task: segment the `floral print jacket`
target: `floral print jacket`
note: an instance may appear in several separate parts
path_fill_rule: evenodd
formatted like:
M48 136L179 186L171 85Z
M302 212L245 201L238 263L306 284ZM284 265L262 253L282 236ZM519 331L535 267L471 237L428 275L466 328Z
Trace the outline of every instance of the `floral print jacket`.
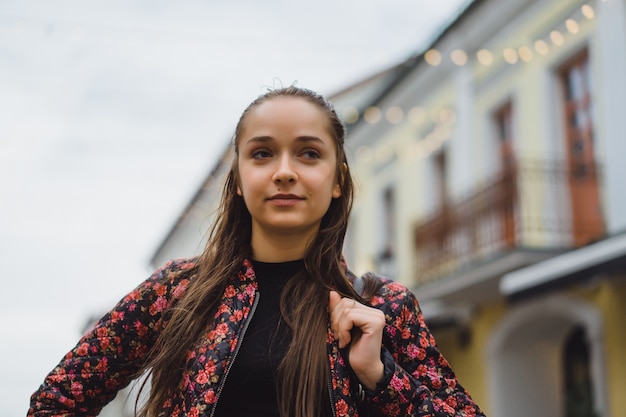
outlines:
M28 416L95 416L123 388L134 378L167 321L165 313L181 298L189 285L194 259L182 259L169 262L127 295L89 331L49 374L39 389L32 396ZM351 372L329 328L327 339L327 348L330 373L329 389L335 417L366 415L439 417L448 416L485 416L459 383L445 358L440 354L420 312L417 300L403 285L381 277L381 288L371 301L372 305L385 313L387 324L384 330L381 356L385 365L385 376L374 391L363 390ZM237 276L232 277L224 292L222 302L199 347L187 354L188 363L181 384L163 406L163 416L212 416L229 365L233 360L244 335L247 321L254 312L257 286L251 263L245 260ZM351 280L355 279L354 274L348 273Z

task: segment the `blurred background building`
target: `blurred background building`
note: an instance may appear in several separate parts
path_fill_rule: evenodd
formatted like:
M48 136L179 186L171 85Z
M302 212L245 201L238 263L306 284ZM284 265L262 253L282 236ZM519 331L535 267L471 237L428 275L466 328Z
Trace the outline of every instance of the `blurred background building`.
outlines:
M330 97L348 126L347 146L357 183L357 199L344 253L356 274L373 270L404 283L415 292L440 347L472 395L491 417L544 416L620 416L626 408L626 327L626 185L626 120L623 109L626 85L626 7L624 0L476 0L424 51ZM155 268L170 259L200 253L233 155L229 146L155 253L151 262Z

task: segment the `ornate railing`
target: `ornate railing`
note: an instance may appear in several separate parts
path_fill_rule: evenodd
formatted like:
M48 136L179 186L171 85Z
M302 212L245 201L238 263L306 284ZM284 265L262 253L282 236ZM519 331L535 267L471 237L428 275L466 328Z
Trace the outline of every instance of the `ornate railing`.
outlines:
M570 171L565 163L530 161L523 161L507 167L498 174L465 196L456 200L447 200L433 213L415 226L414 238L416 255L417 283L439 279L469 265L485 261L500 254L520 248L541 249L567 248L582 245L601 237L604 233L603 216L599 208L600 182L596 167L588 167L585 176ZM586 210L578 209L584 205Z

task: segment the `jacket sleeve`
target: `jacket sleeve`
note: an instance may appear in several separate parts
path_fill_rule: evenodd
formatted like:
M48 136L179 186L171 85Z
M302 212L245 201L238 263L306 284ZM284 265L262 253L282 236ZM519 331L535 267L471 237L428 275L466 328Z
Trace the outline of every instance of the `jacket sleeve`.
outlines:
M188 283L187 279L182 278L180 272L190 268L191 264L170 262L128 294L110 311L101 318L92 329L88 331L47 376L37 391L32 394L28 416L36 417L45 416L94 416L136 377L164 325L164 314L176 299L180 298Z
M385 376L379 385L372 391L367 391L366 400L375 413L386 416L453 417L464 417L485 416L476 403L473 401L469 394L459 383L448 362L436 347L435 339L427 327L415 296L402 285L389 281L383 288L380 296L373 299L372 304L385 312L387 321L381 354L382 360L385 366Z

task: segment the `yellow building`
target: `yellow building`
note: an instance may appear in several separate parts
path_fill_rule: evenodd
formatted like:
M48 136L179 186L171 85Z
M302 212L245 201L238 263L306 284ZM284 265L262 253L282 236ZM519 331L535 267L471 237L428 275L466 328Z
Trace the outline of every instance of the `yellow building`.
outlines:
M490 416L621 416L626 408L626 335L624 298L626 294L626 114L622 103L626 95L626 7L623 0L586 1L568 0L482 0L474 2L423 52L392 68L393 76L374 100L340 104L349 128L348 140L358 181L358 198L346 247L347 259L358 274L373 269L402 281L414 290L441 348L470 392Z

